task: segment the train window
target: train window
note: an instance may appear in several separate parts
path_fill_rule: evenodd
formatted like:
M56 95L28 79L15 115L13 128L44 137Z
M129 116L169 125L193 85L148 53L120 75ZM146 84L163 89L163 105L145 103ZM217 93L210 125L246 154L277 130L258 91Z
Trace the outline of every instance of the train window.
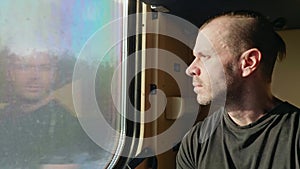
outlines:
M106 0L102 1L94 0L87 1L77 0L62 1L58 0L40 0L17 1L3 0L0 3L0 67L1 71L0 78L0 165L4 168L53 168L113 168L119 159L125 144L124 137L128 125L125 120L126 98L128 94L126 87L127 66L122 63L128 52L126 36L127 28L127 20L122 19L128 15L128 0Z

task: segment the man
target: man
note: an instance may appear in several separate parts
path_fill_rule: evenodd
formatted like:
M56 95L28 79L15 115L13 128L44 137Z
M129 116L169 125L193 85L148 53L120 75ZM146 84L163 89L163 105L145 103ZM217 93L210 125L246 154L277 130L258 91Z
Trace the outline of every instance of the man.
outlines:
M24 56L18 56L14 54L11 54L8 59L8 64L7 77L9 81L12 88L11 89L13 94L11 100L15 103L19 104L24 109L35 109L31 107L39 107L41 103L39 102L45 102L49 101L52 96L50 91L55 84L56 70L56 60L54 56L51 56L45 52L37 52L33 51L32 56L28 55Z
M16 54L12 52L7 56L7 79L10 87L9 92L8 104L4 109L0 115L0 132L1 136L0 143L0 165L4 168L8 169L13 168L38 168L52 164L64 166L68 164L81 164L87 161L95 161L100 158L102 150L90 140L81 127L76 117L57 101L53 98L52 93L56 81L57 63L57 57L46 51L39 51L33 50L23 54Z
M283 41L273 28L270 22L259 14L248 11L237 11L220 15L208 21L200 28L194 51L195 59L187 69L186 73L193 78L194 91L197 95L198 104L205 105L212 104L217 105L217 109L202 122L198 123L184 138L177 156L177 169L195 168L208 169L267 169L300 168L300 113L299 109L274 97L271 91L271 80L273 68L276 60L285 57L285 45ZM222 105L222 97L226 98Z

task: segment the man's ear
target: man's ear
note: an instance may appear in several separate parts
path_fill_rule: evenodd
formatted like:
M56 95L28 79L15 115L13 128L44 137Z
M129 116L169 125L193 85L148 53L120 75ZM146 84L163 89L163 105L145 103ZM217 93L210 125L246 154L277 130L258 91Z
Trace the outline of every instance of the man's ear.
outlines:
M242 77L246 77L252 74L258 67L260 63L262 56L260 51L256 48L253 48L246 51L242 54L240 58L241 68Z
M59 79L58 71L56 67L54 67L53 69L52 67L51 74L52 85L56 85L59 80L58 77Z
M12 72L11 68L8 68L6 71L6 75L5 73L6 77L6 80L9 82L11 82L15 80L15 79Z

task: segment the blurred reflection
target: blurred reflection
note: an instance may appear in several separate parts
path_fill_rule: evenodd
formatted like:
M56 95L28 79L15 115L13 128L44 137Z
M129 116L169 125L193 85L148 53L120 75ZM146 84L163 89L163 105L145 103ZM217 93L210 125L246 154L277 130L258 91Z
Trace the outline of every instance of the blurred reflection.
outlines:
M53 168L56 166L74 166L74 168L82 168L87 165L89 169L97 167L97 162L105 152L89 138L82 129L74 113L72 113L58 101L54 98L53 93L58 85L57 78L59 57L45 51L40 51L32 50L22 55L7 51L1 53L6 60L6 64L7 92L9 93L6 98L7 104L0 113L0 162L1 168L11 169L12 168L40 168L41 166Z

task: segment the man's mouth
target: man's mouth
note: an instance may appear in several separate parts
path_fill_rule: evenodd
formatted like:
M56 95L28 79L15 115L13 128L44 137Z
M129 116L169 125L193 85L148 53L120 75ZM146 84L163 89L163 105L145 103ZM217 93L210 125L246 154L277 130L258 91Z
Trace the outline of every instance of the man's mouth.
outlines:
M39 85L28 85L24 87L28 90L26 91L34 92L38 92L42 90L42 87Z

